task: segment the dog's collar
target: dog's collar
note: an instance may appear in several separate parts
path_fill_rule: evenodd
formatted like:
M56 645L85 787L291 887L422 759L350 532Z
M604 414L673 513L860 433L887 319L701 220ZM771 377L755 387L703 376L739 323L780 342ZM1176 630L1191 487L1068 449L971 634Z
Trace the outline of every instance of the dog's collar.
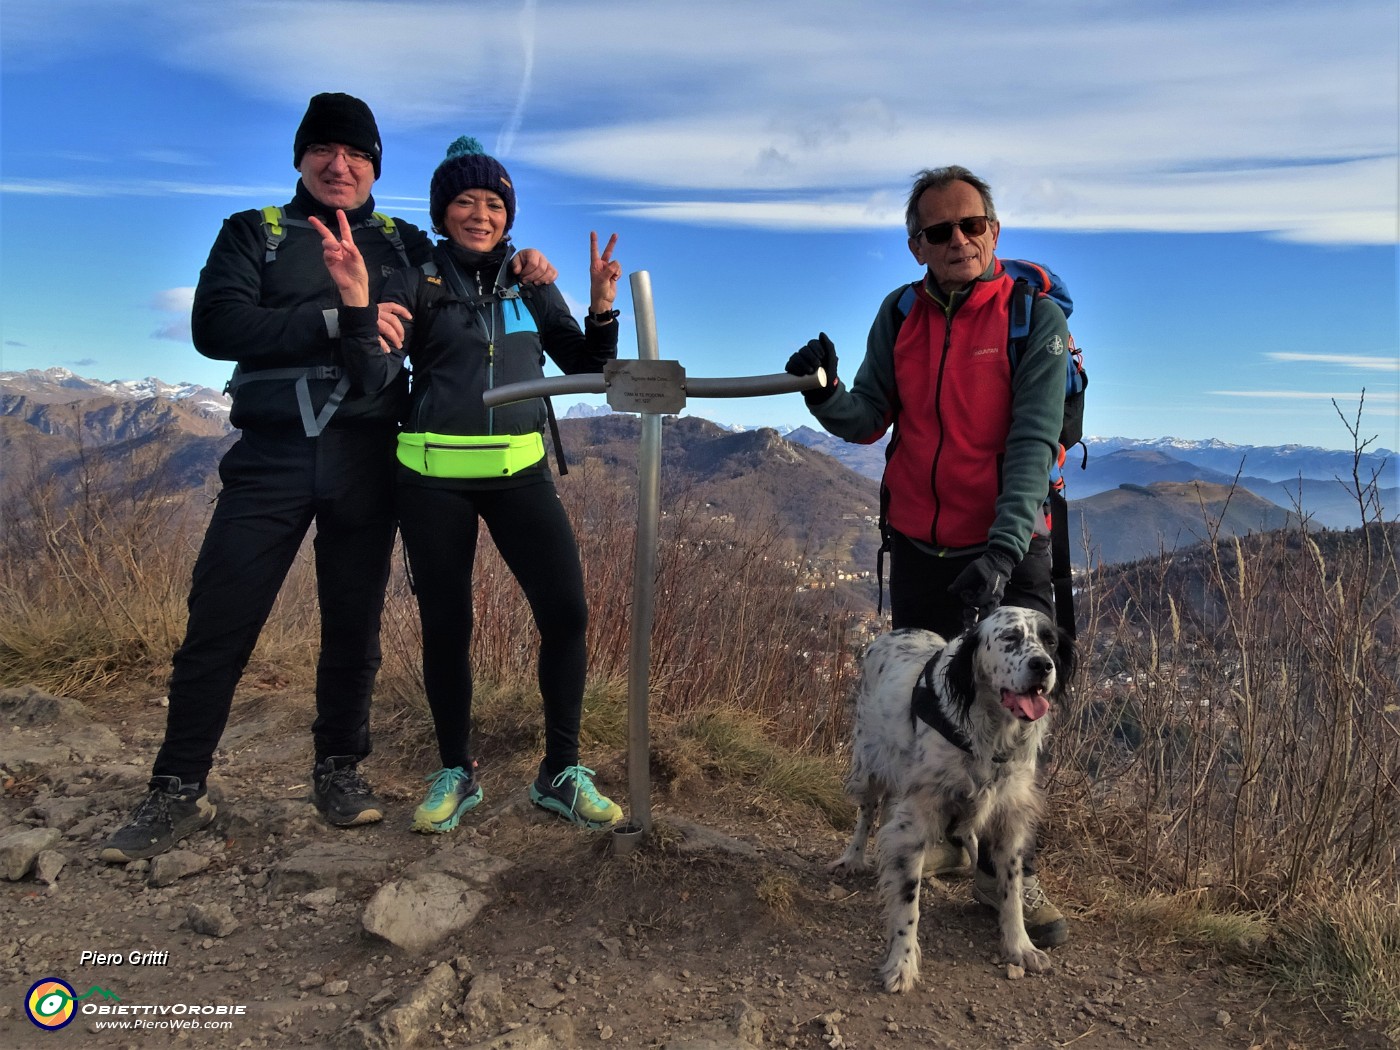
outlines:
M971 740L965 732L948 718L938 700L932 681L934 666L938 659L937 654L927 662L916 683L911 698L911 714L932 728L959 749L971 757L976 758ZM1010 755L997 753L992 755L992 761L999 764L1008 762Z

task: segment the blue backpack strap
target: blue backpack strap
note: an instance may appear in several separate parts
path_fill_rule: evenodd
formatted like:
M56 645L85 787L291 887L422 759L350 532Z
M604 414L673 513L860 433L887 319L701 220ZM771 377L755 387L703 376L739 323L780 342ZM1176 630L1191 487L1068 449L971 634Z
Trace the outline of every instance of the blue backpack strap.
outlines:
M1068 319L1073 310L1073 302L1064 284L1052 270L1039 264L1019 259L1001 260L1004 271L1015 283L1011 307L1010 336L1009 349L1013 371L1024 353L1030 330L1034 301L1038 295L1054 300Z
M1016 369L1025 352L1029 337L1035 297L1035 293L1025 277L1015 277L1010 307L1008 351L1012 372Z
M896 309L901 318L907 317L912 308L916 295L917 284L911 284L905 288L896 304Z
M1037 263L1016 259L1005 259L1001 261L1004 271L1013 279L1024 279L1029 284L1033 286L1035 291L1055 301L1067 318L1073 313L1073 301L1063 281L1050 269Z

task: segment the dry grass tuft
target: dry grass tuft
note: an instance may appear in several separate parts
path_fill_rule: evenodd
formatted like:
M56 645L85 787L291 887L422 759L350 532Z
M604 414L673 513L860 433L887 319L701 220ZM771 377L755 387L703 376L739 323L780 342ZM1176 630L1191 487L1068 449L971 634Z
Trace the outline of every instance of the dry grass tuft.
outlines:
M1378 885L1351 887L1327 900L1304 901L1279 920L1270 962L1273 969L1295 987L1316 989L1320 994L1345 1005L1349 1019L1381 1024L1391 1039L1400 1042L1400 920L1400 893L1392 883L1388 892Z
M1255 913L1229 913L1213 911L1205 894L1192 892L1169 895L1155 893L1122 902L1121 913L1130 920L1170 932L1177 939L1231 955L1251 955L1258 952L1267 944L1272 931L1271 923L1265 916Z
M769 911L778 920L786 922L793 918L800 885L792 876L782 872L770 870L764 873L755 887L755 896Z

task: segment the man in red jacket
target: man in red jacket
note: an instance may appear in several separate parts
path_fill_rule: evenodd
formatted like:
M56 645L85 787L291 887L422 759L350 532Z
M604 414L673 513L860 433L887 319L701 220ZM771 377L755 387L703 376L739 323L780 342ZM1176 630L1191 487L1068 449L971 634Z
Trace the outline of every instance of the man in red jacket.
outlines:
M1043 509L1062 422L1068 329L1063 310L1047 296L1035 299L1025 353L1012 370L1009 352L1009 315L1013 283L994 255L1000 229L989 185L964 167L952 166L920 172L909 195L906 212L909 251L927 270L905 311L910 285L898 287L883 301L869 334L866 354L849 389L838 382L836 349L824 333L791 356L786 371L801 375L825 368L827 386L804 394L814 416L828 432L852 442L873 443L894 426L881 493L887 509L892 626L923 628L950 638L961 632L969 616L984 614L1004 602L1055 615L1048 530ZM1024 882L1027 931L1039 947L1057 946L1068 937L1064 917L1043 893L1028 860ZM996 897L994 874L978 868L973 895L992 907ZM931 853L930 870L958 868L961 854L945 843L943 857Z

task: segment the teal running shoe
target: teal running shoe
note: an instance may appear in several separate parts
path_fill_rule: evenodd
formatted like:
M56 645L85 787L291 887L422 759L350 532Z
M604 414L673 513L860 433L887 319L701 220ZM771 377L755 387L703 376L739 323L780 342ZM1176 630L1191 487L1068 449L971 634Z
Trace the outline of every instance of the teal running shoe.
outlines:
M594 771L579 764L567 768L550 782L545 780L543 772L530 787L529 793L532 803L578 826L595 830L610 827L622 819L622 810L616 803L599 793L592 781Z
M459 766L441 769L425 778L430 784L426 797L414 812L411 831L424 833L448 833L456 828L463 814L476 807L484 799L484 793L471 774Z

